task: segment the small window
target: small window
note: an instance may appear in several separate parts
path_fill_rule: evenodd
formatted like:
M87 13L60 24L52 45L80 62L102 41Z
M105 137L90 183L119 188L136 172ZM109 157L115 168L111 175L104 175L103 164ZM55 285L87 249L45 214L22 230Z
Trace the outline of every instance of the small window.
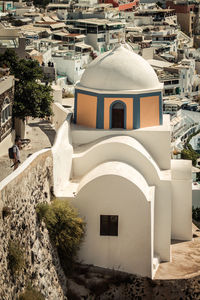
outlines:
M118 236L118 216L114 215L100 215L100 235L109 236Z

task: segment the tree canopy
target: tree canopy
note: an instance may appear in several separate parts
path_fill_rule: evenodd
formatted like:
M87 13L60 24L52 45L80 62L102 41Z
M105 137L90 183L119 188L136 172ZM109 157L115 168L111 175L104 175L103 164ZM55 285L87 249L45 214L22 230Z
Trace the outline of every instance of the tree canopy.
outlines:
M13 50L7 49L4 54L0 54L0 67L9 67L11 73L15 76L16 80L15 85L15 91L13 109L13 116L18 118L23 119L27 116L43 118L43 117L52 115L52 111L51 104L53 100L51 93L51 88L38 82L38 81L43 79L43 74L42 69L37 61L29 59L19 59Z

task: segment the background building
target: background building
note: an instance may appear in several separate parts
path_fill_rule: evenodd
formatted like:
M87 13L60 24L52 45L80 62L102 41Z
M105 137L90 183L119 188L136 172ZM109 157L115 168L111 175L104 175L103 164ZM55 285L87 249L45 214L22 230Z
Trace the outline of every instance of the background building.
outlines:
M14 137L14 135L12 131L13 126L12 125L12 108L14 96L14 76L7 75L9 74L9 70L7 69L0 69L0 151L1 155L6 154L8 153L8 149L12 144Z

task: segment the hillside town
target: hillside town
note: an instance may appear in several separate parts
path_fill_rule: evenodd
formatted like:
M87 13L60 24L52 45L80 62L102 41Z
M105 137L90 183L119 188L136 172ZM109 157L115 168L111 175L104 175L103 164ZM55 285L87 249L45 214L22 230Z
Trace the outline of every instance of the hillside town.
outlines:
M21 2L3 1L1 5L0 18L0 53L4 53L6 49L13 49L19 57L38 61L45 75L45 82L50 83L54 93L54 101L60 103L65 108L73 107L74 87L80 79L88 65L101 54L113 49L120 42L127 43L133 51L143 57L155 70L160 82L164 84L163 91L163 111L171 116L172 140L172 152L183 151L183 141L198 128L199 114L191 112L200 112L200 41L199 1L163 1L158 3L146 1L117 1L107 0L103 1L93 0L83 1L75 1L51 2L44 6L30 2ZM11 132L11 121L5 122L10 118L11 110L7 102L1 109L2 123L1 137L1 141ZM6 82L12 82L11 78L1 77L1 84L5 86Z
M18 299L20 293L34 295L41 292L41 298L23 297L19 299L65 300L82 299L167 299L199 299L200 289L199 281L200 271L200 177L200 2L196 0L94 0L24 1L0 1L0 206L2 213L0 234L3 241L0 245L0 270L3 274L0 280L0 298L4 300ZM61 222L59 211L66 210L63 203L68 203L76 208L81 218L73 212L70 221L76 228L71 230L77 244L74 248L69 240L70 255L62 244L66 240L65 232L55 238L50 230L62 227L55 222L56 218ZM27 251L20 270L15 271L9 261L11 248L16 252L22 245ZM67 260L80 263L78 270L68 277ZM123 278L119 283L112 278L114 270ZM125 274L133 274L137 277L127 279ZM54 217L50 207L56 211ZM5 277L9 270L9 279ZM87 265L87 272L82 271ZM26 284L30 281L32 287Z

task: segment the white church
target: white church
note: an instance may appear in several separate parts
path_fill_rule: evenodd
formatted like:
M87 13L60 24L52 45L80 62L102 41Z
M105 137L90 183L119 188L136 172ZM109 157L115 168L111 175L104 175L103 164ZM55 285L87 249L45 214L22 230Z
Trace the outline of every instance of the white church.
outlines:
M172 260L170 245L172 239L181 240L192 240L192 169L191 161L181 160L170 160L170 121L168 115L163 115L162 108L162 95L163 85L159 82L156 74L150 65L141 57L136 54L125 44L120 44L112 50L101 55L90 64L85 71L79 83L76 85L74 115L69 114L66 120L58 131L56 143L53 148L54 172L54 191L56 196L62 199L68 199L79 211L86 223L86 234L79 253L79 260L83 263L123 271L153 278L160 263Z

